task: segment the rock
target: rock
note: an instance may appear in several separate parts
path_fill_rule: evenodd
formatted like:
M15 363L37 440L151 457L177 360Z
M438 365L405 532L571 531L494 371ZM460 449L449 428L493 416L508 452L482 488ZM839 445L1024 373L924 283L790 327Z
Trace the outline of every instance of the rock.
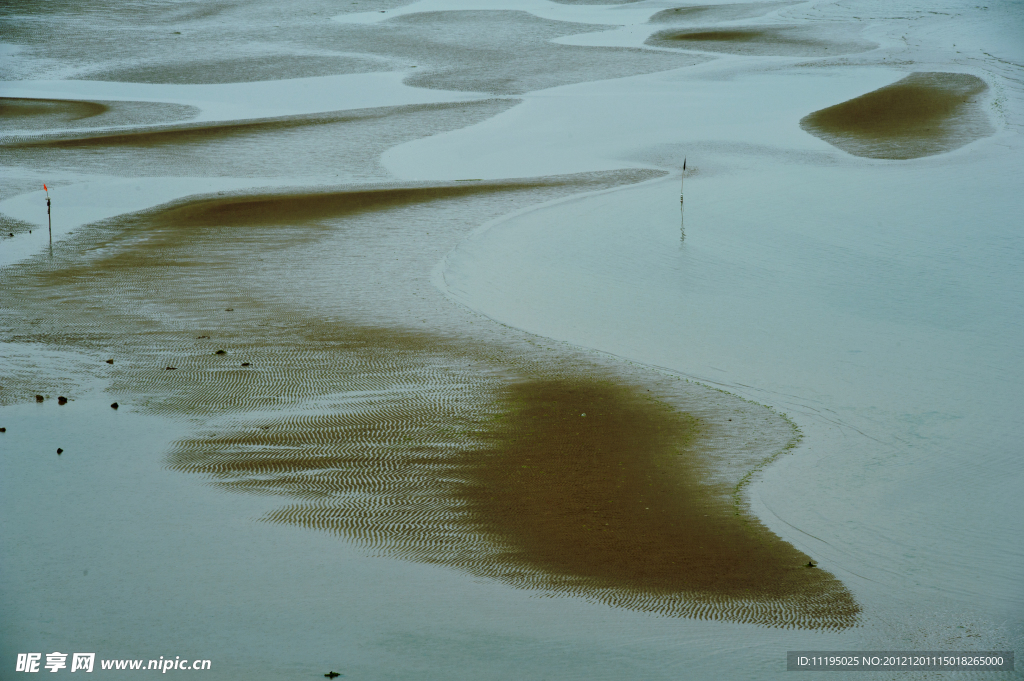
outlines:
M221 349L215 352L216 355L225 355L226 353L226 351Z
M113 359L109 359L105 361L107 362L105 363L113 365L114 361Z
M60 455L64 450L62 448L58 448L57 450L57 454Z
M176 370L176 367L168 366L167 366L165 370Z
M68 402L67 398L63 396L59 396L58 399L58 403L59 405L63 405L67 403Z
M45 396L41 395L38 394L35 396L36 402L43 402L45 398L43 397Z
M0 433L2 433L6 432L6 428L4 427L0 427Z
M225 311L234 311L234 308L226 308Z
M247 367L250 366L250 363L246 362L244 362L240 365L243 367Z
M324 676L330 679L334 679L336 677L340 676L340 674L332 671L328 673L324 674Z
M111 408L115 409L115 410L119 408L119 404L117 402L113 402L110 406L111 406Z

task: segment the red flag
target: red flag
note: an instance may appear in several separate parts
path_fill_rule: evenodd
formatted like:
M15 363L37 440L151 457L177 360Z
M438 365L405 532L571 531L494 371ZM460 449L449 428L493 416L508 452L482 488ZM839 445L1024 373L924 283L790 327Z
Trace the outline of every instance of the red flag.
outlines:
M44 182L44 191L48 192L48 190Z

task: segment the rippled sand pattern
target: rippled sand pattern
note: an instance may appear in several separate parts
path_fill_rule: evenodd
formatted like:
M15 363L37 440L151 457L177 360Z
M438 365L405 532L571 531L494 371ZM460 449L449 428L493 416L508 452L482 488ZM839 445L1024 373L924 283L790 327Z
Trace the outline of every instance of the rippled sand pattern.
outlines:
M383 329L354 333L351 346L337 345L288 363L294 370L277 372L269 358L258 358L249 372L222 371L215 376L174 375L196 386L188 408L203 410L210 395L282 393L289 402L314 374L319 378L307 412L301 406L294 415L276 416L268 403L227 430L180 441L168 459L173 469L205 475L222 489L302 499L268 515L267 520L338 533L372 550L419 561L443 564L520 587L588 598L618 606L669 615L720 619L780 626L837 629L853 625L860 610L843 586L824 570L803 567L809 559L705 488L694 471L701 466L700 423L646 396L643 389L601 380L577 365L573 375L557 377L524 376L521 368L498 367L427 338L405 338ZM238 389L245 382L259 384L264 390Z
M378 554L438 564L546 594L578 597L645 612L799 628L838 629L856 625L859 608L843 585L823 569L802 567L810 559L763 528L733 497L746 466L729 473L727 464L745 456L757 461L775 454L795 436L787 424L767 410L705 388L690 406L670 405L657 378L640 371L632 377L566 350L538 348L513 331L470 334L466 326L442 332L360 322L307 309L290 293L275 296L274 283L284 278L333 280L333 296L409 297L408 284L362 294L312 262L304 269L288 254L304 254L337 231L354 257L393 234L415 249L417 229L381 229L436 206L442 219L499 195L546 196L616 179L603 176L426 187L213 197L180 203L117 221L116 230L99 224L49 258L0 274L12 296L1 310L8 328L24 329L18 341L104 350L116 364L99 364L122 403L185 420L194 426L166 457L170 468L202 476L224 490L282 497L286 502L264 520L337 533Z
M798 27L739 27L724 29L705 29L667 30L654 33L645 43L657 47L665 47L756 56L788 56L811 57L830 56L863 52L874 48L875 44L857 40L838 40L819 35L814 30Z
M989 135L994 131L980 99L989 87L983 80L973 75L954 73L914 73L897 82L853 99L815 112L801 119L800 124L804 130L851 154L864 157L887 159L910 159L951 151Z

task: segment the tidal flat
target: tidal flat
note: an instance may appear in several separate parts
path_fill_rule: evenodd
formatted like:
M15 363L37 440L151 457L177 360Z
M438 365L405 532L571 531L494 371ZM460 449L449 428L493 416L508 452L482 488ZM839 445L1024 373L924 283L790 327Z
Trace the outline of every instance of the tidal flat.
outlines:
M99 659L210 658L212 678L465 678L649 679L781 677L786 650L1009 650L1022 641L1017 433L1021 333L1019 148L1023 106L1018 8L912 3L898 11L868 3L749 2L715 5L571 0L482 7L433 2L306 0L285 10L273 1L120 5L100 1L0 9L6 33L0 56L0 411L0 655L7 664L26 651L95 650Z

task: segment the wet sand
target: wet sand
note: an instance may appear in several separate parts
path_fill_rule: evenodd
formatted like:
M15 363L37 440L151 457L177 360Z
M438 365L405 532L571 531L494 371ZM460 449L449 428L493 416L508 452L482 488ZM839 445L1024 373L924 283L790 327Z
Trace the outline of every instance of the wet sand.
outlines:
M413 105L351 110L311 115L212 123L164 125L141 129L65 132L39 136L11 136L0 141L8 165L35 167L50 163L84 172L97 171L112 175L167 174L229 176L277 176L286 171L300 176L320 173L341 174L346 180L387 177L378 162L382 151L403 141L471 125L513 107L518 100L494 99L467 103ZM324 144L327 135L333 142Z
M334 56L296 55L287 53L270 57L200 61L196 60L123 67L91 73L89 79L97 80L138 83L181 84L219 84L261 81L343 74L377 72L400 69L400 65L385 59L362 58L340 55Z
M101 115L109 110L108 106L94 102L83 102L62 100L15 98L0 98L0 119L9 120L19 120L25 118L42 118L49 124L67 121L74 121Z
M72 78L172 83L220 83L236 77L275 80L292 77L364 72L370 64L378 64L373 70L388 70L393 67L369 55L352 54L339 43L337 25L330 17L341 12L377 11L407 4L405 0L347 0L343 6L323 0L304 2L301 10L286 11L279 3L267 0L239 3L230 1L199 5L140 3L129 6L109 0L92 0L84 11L81 4L59 0L45 6L20 3L0 8L6 42L26 47L22 52L6 55L0 62L0 80ZM182 55L203 55L194 61ZM44 53L47 59L35 58Z
M467 226L481 220L480 208L498 215L510 209L501 196L527 202L629 180L615 173L516 182L217 197L188 201L89 228L54 256L3 274L3 285L22 302L6 319L27 332L17 340L99 349L116 356L113 389L150 409L195 423L196 434L180 440L166 459L170 468L203 476L227 491L278 495L289 502L264 519L335 532L385 555L439 564L544 593L580 597L645 612L814 629L840 629L855 625L859 609L847 590L824 569L802 567L810 559L767 531L733 498L742 476L722 476L720 461L745 456L752 464L776 455L794 441L792 426L762 407L565 349L542 349L510 329L470 326L473 317L449 305L417 301L421 274L382 274L380 283L358 268L382 269L376 250L420 253L424 244L441 249L448 239L409 228L433 215L445 222L468 210ZM323 270L316 252L345 253L351 260Z
M969 74L920 72L911 74L895 83L839 104L811 113L800 120L801 127L806 131L853 155L881 159L908 159L948 152L994 133L981 99L989 87L981 78Z
M194 117L199 110L191 106L162 103L134 102L110 102L0 97L0 131L11 132L19 131L83 129L113 126L142 125L183 121ZM8 141L0 137L0 143Z
M794 27L742 27L723 29L707 29L665 30L654 34L646 41L647 45L754 56L775 56L818 57L865 52L877 46L873 43L854 39L841 40L829 38L812 29Z
M521 11L468 11L426 12L397 17L373 26L343 25L338 29L345 44L364 52L406 60L418 67L405 81L409 86L510 95L592 80L615 78L688 66L704 61L703 57L629 48L594 48L559 44L551 41L557 38L601 30L600 26L543 19Z
M733 3L721 5L695 5L664 10L651 16L648 23L711 23L723 21L730 21L760 17L782 8L794 5L799 3L789 1L780 2L746 3Z

